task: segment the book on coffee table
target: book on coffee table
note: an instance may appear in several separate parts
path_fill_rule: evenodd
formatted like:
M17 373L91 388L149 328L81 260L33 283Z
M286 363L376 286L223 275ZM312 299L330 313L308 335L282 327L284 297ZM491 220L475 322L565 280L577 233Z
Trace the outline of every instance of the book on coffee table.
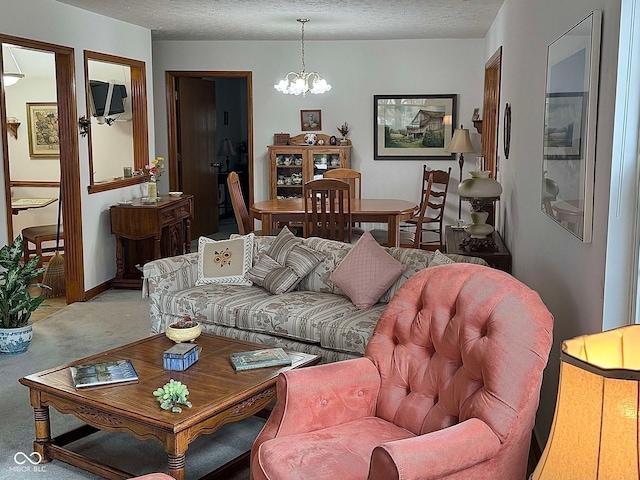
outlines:
M291 359L287 353L281 348L273 348L271 349L266 349L234 353L230 354L230 360L236 371L246 370L274 366L282 366L291 365Z
M75 388L94 387L113 384L133 382L138 380L138 376L130 360L126 359L117 361L96 363L72 366L70 368L71 374Z

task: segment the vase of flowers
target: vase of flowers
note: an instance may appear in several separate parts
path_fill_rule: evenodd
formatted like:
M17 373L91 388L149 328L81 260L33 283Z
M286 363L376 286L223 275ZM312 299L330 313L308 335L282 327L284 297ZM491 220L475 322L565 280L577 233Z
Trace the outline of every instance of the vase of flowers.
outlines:
M147 167L147 173L149 178L148 187L148 198L157 198L157 185L156 183L159 179L161 175L164 170L164 158L158 155Z
M344 124L336 128L341 133L342 137L340 141L340 145L348 145L348 143L346 137L348 135L350 128L347 122L344 123Z

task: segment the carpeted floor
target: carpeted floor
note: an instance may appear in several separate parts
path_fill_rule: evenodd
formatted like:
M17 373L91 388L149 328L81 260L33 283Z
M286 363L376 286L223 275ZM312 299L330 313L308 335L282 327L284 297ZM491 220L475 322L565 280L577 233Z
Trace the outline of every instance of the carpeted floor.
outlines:
M72 304L35 323L33 341L26 353L14 356L0 355L0 405L2 405L2 434L0 438L0 480L20 480L24 479L57 480L95 479L99 477L58 461L38 466L23 465L19 467L13 459L17 452L31 454L34 437L33 410L29 404L28 389L17 382L21 377L130 342L149 335L149 308L147 299L142 299L139 291L109 290L88 302ZM152 441L139 441L127 435L101 432L73 444L73 450L138 475L158 471L166 471L166 456L160 444ZM187 450L187 479L199 478L248 449L265 421L257 417L223 426L216 434L200 436ZM80 425L80 421L70 415L62 415L50 407L52 435L56 436ZM228 480L248 480L247 469Z

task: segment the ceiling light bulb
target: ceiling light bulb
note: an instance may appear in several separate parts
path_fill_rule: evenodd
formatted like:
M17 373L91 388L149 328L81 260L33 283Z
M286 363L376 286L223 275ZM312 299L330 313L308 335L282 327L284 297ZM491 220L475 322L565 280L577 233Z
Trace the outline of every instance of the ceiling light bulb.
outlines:
M5 87L13 85L17 83L20 79L24 77L24 74L14 73L4 73L3 75L4 85Z
M286 75L274 88L278 91L287 94L301 95L305 96L308 91L314 94L321 94L331 90L331 85L326 82L318 73L314 72L306 73L305 67L304 32L304 24L310 20L306 19L297 19L302 25L302 33L301 38L302 50L302 68L299 73L291 72Z

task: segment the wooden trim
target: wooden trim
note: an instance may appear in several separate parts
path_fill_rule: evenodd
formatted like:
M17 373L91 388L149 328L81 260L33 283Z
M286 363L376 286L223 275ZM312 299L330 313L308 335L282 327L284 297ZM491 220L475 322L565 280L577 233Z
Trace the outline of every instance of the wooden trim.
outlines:
M103 53L84 50L85 89L87 109L86 118L91 118L90 104L91 98L89 71L89 61L98 61L107 63L127 65L130 69L131 77L131 90L130 95L132 103L133 170L142 170L150 161L149 152L147 99L146 80L146 62ZM130 178L124 178L102 183L94 183L93 174L90 173L90 184L87 191L91 194L121 188L145 182L147 177L137 176ZM92 138L91 133L87 136L89 156L89 171L93 173L93 157Z
M93 185L89 185L87 188L90 194L95 193L121 188L138 184L143 183L147 181L147 177L142 175L138 175L130 178L124 178L117 181L117 185L114 185L116 181L105 182L101 183L97 183Z
M85 292L84 301L89 300L104 292L110 288L113 281L112 279L101 284L96 286L89 290Z
M496 174L496 169L498 146L499 109L500 99L501 66L502 52L502 47L499 47L485 65L484 88L483 113L482 126L482 154L485 158L485 163L486 169L491 171L494 178Z
M59 133L60 139L68 139L60 142L60 183L63 223L65 235L65 258L66 292L67 305L84 299L84 271L82 231L81 200L78 135L76 90L75 79L75 58L72 50L66 55L56 52L56 75L59 125Z
M67 304L84 300L84 275L82 229L81 201L78 135L75 72L75 56L73 48L48 43L9 35L0 34L0 43L7 43L55 54L56 86L60 143L60 183L63 214L63 225L65 233L65 258L66 296ZM13 239L12 217L10 195L9 157L7 142L3 142L3 148L6 215L9 237ZM7 138L6 121L6 105L4 87L0 76L1 93L0 98L0 128L3 138ZM0 51L0 74L2 64Z
M253 96L252 71L165 71L168 140L168 164L171 190L179 190L178 167L178 144L176 136L177 130L176 89L176 78L181 77L189 77L193 78L206 77L239 78L245 78L247 83L247 144L249 187L249 206L254 202L254 150L253 139L254 135L253 120Z
M60 182L36 181L10 181L10 187L31 187L54 188L60 188Z

